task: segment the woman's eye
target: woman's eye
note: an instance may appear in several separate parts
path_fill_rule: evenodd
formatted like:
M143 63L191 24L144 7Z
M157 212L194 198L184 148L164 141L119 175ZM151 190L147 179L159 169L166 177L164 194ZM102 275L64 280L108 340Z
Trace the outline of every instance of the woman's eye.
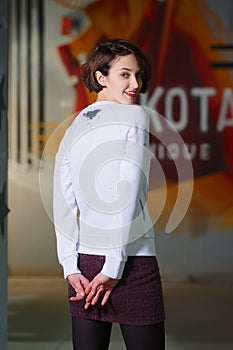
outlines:
M121 74L123 78L128 78L129 77L129 73L123 73Z

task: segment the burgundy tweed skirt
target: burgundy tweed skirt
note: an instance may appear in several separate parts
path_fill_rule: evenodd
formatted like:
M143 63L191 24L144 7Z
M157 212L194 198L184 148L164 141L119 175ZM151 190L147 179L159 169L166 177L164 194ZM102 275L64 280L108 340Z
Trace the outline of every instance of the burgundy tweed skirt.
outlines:
M93 306L90 305L86 311L84 308L85 300L77 301L69 301L70 316L109 322L132 325L151 325L165 320L165 316L163 296L159 267L155 256L132 256L127 259L122 278L112 292L106 305L101 306L100 302ZM96 274L100 272L105 260L105 256L83 254L79 254L79 268L84 276L91 281ZM68 284L68 297L75 296L76 294L72 286Z
M127 260L121 280L113 290L106 305L102 306L99 301L95 306L90 305L86 311L84 308L85 300L77 301L69 301L69 308L71 317L78 317L110 322L133 325L149 325L164 321L165 319L163 296L159 267L155 256L130 256ZM85 277L91 281L96 274L100 272L105 260L105 256L97 255L79 254L79 267ZM69 283L68 288L68 294L69 298L76 295L75 291Z

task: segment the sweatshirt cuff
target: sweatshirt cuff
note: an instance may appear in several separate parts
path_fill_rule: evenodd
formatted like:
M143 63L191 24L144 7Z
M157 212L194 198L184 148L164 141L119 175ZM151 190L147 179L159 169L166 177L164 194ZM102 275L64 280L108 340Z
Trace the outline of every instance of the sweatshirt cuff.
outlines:
M81 273L81 272L78 268L77 260L77 256L69 256L71 257L67 258L61 262L63 269L64 275L64 279L67 279L68 275L72 274Z
M108 256L106 256L105 262L101 271L101 273L111 278L118 279L120 279L122 276L126 261L119 260L115 258Z

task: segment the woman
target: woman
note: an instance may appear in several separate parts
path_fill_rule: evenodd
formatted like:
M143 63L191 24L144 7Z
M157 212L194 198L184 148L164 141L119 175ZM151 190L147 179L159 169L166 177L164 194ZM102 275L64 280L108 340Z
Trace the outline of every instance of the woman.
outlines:
M95 48L82 68L82 79L90 92L95 91L97 95L97 101L81 111L65 134L56 156L54 175L54 221L57 240L58 258L64 270L64 277L69 281L69 302L72 327L73 349L87 349L100 350L108 349L113 321L119 323L127 349L164 349L164 310L162 290L154 243L153 225L150 219L146 205L150 162L149 139L149 118L144 108L135 104L138 94L147 91L150 74L150 65L143 52L132 43L121 39L115 39L99 45Z

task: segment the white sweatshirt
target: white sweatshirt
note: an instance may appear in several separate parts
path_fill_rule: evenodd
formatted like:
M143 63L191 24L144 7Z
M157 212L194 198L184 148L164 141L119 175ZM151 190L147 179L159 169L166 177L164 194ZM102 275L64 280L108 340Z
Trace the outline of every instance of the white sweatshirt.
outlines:
M121 278L128 256L156 256L155 250L153 225L150 218L146 204L150 164L149 135L149 117L143 107L136 105L127 105L109 101L95 102L80 112L66 132L61 142L55 159L53 201L53 209L55 230L57 239L57 249L59 262L63 266L65 279L70 274L79 273L78 258L78 253L101 255L106 257L104 265L101 272L112 278Z

